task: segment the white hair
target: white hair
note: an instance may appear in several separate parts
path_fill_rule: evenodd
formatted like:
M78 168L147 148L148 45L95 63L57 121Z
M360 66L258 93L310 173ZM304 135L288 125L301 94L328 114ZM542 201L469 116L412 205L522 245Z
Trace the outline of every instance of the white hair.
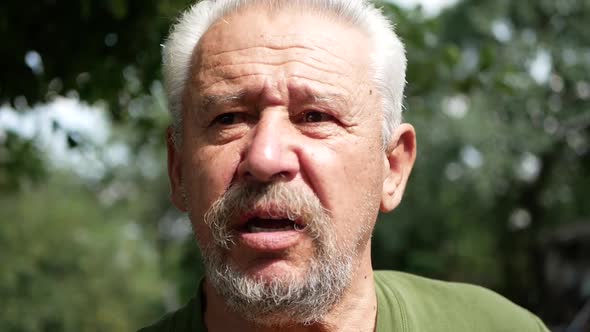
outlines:
M286 7L296 7L334 15L338 19L351 24L359 28L370 36L373 47L370 54L373 70L373 80L381 99L383 110L382 134L384 146L388 143L393 131L401 122L402 105L405 82L406 58L403 44L395 33L391 24L382 11L366 0L204 0L195 4L183 13L172 28L163 50L163 64L164 82L168 99L168 104L172 117L173 140L178 147L181 143L182 117L182 97L186 87L191 69L191 59L198 42L213 23L225 16L254 5L260 5L275 9Z

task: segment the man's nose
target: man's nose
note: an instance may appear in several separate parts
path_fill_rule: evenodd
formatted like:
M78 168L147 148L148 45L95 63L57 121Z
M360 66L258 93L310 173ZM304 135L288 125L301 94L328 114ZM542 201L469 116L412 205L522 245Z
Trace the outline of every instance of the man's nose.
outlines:
M265 117L262 117L255 127L242 160L238 169L238 173L241 178L263 182L270 182L278 179L289 180L295 177L299 170L299 162L295 147L295 142L289 120L284 118L277 114L269 114Z

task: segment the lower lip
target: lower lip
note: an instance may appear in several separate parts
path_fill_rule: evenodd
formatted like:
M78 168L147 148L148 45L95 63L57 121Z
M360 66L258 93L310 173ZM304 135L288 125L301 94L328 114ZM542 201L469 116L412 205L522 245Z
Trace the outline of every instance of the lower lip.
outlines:
M259 232L255 233L241 232L238 237L239 243L251 249L262 251L278 251L285 250L297 244L303 237L304 233L293 230L287 230L289 231L269 232Z

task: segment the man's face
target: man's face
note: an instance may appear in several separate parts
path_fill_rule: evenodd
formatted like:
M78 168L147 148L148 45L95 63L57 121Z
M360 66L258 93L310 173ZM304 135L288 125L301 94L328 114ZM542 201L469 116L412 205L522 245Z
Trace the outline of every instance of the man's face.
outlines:
M175 205L189 213L200 247L205 253L219 256L221 261L245 277L264 282L305 279L320 252L324 241L331 241L334 253L350 256L355 260L369 259L368 243L383 196L383 184L390 168L381 141L381 103L371 80L370 57L371 47L366 34L353 27L330 18L287 11L267 13L260 9L248 9L219 20L202 38L194 53L191 73L184 99L182 147L170 151L170 173ZM230 188L266 188L278 185L284 190L300 193L294 196L274 194L239 205L233 201L223 207L230 212L214 225L222 224L226 242L222 243L205 218ZM289 215L289 205L297 195L314 198L326 215L327 225L319 226L308 216L297 213L294 217ZM331 234L313 234L309 229Z

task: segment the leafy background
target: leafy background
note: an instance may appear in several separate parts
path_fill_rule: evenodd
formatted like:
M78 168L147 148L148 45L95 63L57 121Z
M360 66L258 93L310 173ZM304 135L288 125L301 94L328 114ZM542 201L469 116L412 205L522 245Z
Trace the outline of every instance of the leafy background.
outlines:
M190 4L185 0L144 1L124 0L62 2L51 0L28 2L9 0L0 3L0 35L4 41L0 57L0 216L0 331L120 331L136 329L188 300L203 270L186 219L169 205L165 165L164 134L168 121L160 77L160 46L176 13ZM582 0L493 1L464 0L432 17L419 8L405 9L389 3L381 4L406 44L409 62L404 119L417 127L420 154L401 208L380 217L373 241L374 266L380 269L395 269L443 279L476 283L489 287L541 316L554 331L590 331L590 205L587 196L590 186L590 25L590 2ZM72 126L73 118L85 125Z

